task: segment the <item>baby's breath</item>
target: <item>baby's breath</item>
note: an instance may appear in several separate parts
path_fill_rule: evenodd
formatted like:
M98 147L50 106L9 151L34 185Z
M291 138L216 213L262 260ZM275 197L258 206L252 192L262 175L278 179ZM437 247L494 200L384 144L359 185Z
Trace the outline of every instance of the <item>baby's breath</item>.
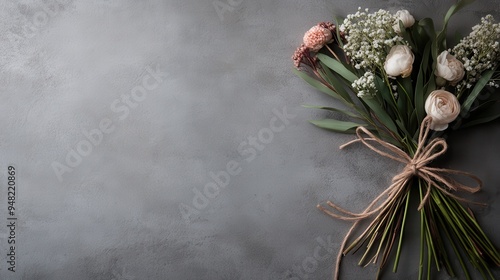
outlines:
M489 69L493 69L497 66L500 59L500 47L499 43L500 39L500 26L498 23L494 23L494 19L492 15L488 15L481 19L481 23L473 27L471 33L460 41L451 51L457 59L462 60L466 73L466 77L462 82L457 85L457 89L471 88L481 77L481 73ZM489 85L498 87L498 85L494 82L490 82Z
M368 8L363 11L359 8L355 14L349 14L340 27L340 30L346 33L346 40L348 41L344 46L344 50L347 56L352 57L355 69L371 69L382 68L386 57L392 46L399 44L403 44L403 38L397 34L392 27L397 18L388 11L382 9L373 13L368 13Z
M373 96L375 95L377 90L376 87L374 79L375 79L374 75L372 72L368 71L364 73L364 75L359 78L352 83L353 90L354 89L357 93L357 97Z

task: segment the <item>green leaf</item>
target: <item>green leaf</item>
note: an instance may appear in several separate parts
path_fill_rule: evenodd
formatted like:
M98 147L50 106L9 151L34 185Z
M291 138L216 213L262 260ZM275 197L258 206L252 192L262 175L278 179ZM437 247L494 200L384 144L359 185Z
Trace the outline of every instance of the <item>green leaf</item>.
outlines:
M408 112L410 112L410 114L413 110L413 108L409 108L409 106L407 106L407 96L403 89L399 89L398 92L397 104L399 113L398 115L401 120L403 123L407 123L408 117Z
M400 27L400 34L403 38L409 45L413 51L418 51L418 49L414 43L409 32L408 31L401 20L400 19L398 23Z
M375 83L377 90L377 96L379 99L379 103L381 103L385 101L391 108L392 109L397 112L397 106L395 98L393 94L385 81L377 75L375 77Z
M424 78L425 74L428 64L430 52L431 43L427 43L424 50L420 67L418 74L416 83L414 96L415 102L415 107L418 123L421 123L425 116L424 103L424 95L426 95L426 92L424 84ZM430 78L433 79L433 77Z
M329 83L336 91L339 96L349 103L353 103L352 99L347 91L344 87L344 85L338 76L333 73L332 72L323 62L320 62L321 65L323 69L321 70L325 71Z
M306 108L320 109L329 111L338 112L346 115L350 117L361 119L361 116L358 115L352 112L335 108L331 107L320 106L310 105L301 105Z
M407 194L405 197L405 205L403 214L402 223L399 235L399 239L394 263L393 268L393 272L396 272L399 262L401 251L403 240L403 235L406 222L406 218L408 210L409 200L411 189L412 188L408 188Z
M415 133L418 129L421 122L418 122L417 116L417 112L415 109L410 116L409 120L409 124L408 131L411 132Z
M429 18L425 18L421 20L420 19L419 24L428 35L430 40L430 44L432 47L432 54L433 60L437 60L437 52L436 39L436 35L433 20Z
M418 123L421 123L425 116L424 95L425 95L424 90L424 86L422 85L423 81L423 75L422 71L419 71L419 74L417 80L416 86L415 103L415 109Z
M492 121L498 118L500 118L500 103L498 102L490 106L479 114L475 116L473 116L473 120L470 121L460 126L463 128L485 123Z
M410 29L410 33L414 42L416 46L416 51L417 49L420 55L421 55L420 51L424 50L425 46L430 40L430 36L424 27L418 23L413 25Z
M386 111L376 99L372 97L366 96L368 97L364 97L360 98L373 112L377 119L386 127L397 135L399 135L397 128L394 122L390 116L388 115Z
M338 93L329 88L319 81L305 72L300 71L294 68L293 70L295 74L303 79L312 86L322 92L335 98L341 100L341 98Z
M366 124L362 124L351 122L341 121L333 119L323 119L321 120L315 120L309 121L313 124L321 128L332 130L337 132L348 133L354 133L356 128L360 126L366 126Z
M482 76L477 82L471 93L469 95L465 101L462 105L461 110L461 114L463 115L467 113L481 91L491 78L495 70L493 69L494 70L490 70L483 72Z
M403 105L407 106L406 110L404 111L400 111L401 115L405 115L405 111L408 116L413 112L414 108L413 102L414 96L414 91L411 77L404 78L398 77L397 81L399 86L398 90L399 96L400 97L404 95L406 97L404 98L405 104Z
M450 20L452 15L453 15L461 9L470 4L476 1L474 0L461 0L459 1L451 7L450 8L445 16L444 20L444 24L447 25L449 20ZM445 28L444 26L443 29Z
M336 73L337 73L345 79L351 83L353 83L358 77L344 66L342 63L332 58L331 57L321 53L317 53L317 58Z
M426 44L422 58L421 65L421 69L422 69L424 74L427 74L429 69L429 65L431 48L432 43L427 43L429 44ZM433 72L433 68L429 70L431 70L431 72ZM433 78L432 76L431 78Z
M453 15L464 7L474 2L476 0L462 0L450 7L450 8L445 16L444 21L443 28L437 37L437 46L442 50L443 50L447 49L446 42L446 32L447 26L449 21Z
M344 20L340 17L336 16L334 19L334 23L337 28L336 29L336 34L335 34L337 38L337 42L341 49L342 47L343 49L344 44L340 35L340 28L338 28Z
M412 82L412 78L410 77L406 77L408 78L401 78L401 84L405 90L405 91L408 95L406 96L411 100L413 100L414 90Z
M425 86L426 92L424 96L424 100L426 100L429 95L432 91L436 90L437 86L436 87L436 82L434 76L434 70L431 74L430 80L429 80Z
M414 136L410 134L407 130L405 125L399 120L397 120L395 121L398 126L405 135L406 136L404 138L408 139L412 139L413 137Z

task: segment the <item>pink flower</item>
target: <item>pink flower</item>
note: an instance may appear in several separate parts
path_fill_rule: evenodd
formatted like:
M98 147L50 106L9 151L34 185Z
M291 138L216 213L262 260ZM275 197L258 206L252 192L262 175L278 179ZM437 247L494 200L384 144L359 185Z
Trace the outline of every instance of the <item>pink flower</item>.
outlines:
M304 45L312 51L318 52L316 51L318 51L326 44L333 42L333 36L331 31L327 28L318 25L313 27L308 31L306 32L303 39L304 43Z
M292 59L296 68L299 69L304 58L307 54L308 52L307 48L304 44L300 44L302 45L295 51L293 57L292 55Z
M317 57L313 54L311 54L310 50L303 44L301 44L299 48L295 51L293 57L292 55L292 59L294 62L295 67L300 71L303 66L307 66L312 69L316 69L318 65L317 64Z

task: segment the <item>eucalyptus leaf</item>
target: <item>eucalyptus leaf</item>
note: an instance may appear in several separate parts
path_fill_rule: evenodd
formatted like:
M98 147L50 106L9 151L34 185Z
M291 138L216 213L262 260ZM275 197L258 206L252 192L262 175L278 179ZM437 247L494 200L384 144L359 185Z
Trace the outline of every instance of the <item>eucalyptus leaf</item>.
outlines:
M344 85L340 80L337 75L335 75L328 67L324 67L327 66L322 62L320 62L322 66L326 74L327 72L328 79L330 83L335 89L338 95L342 98L347 102L351 104L353 104L352 98L350 97L349 92L345 89Z
M348 69L340 62L327 55L321 53L317 53L317 58L336 73L337 73L345 79L351 83L353 83L358 77Z
M395 124L391 117L389 116L385 110L381 105L375 98L367 96L368 97L363 97L361 98L364 103L368 105L368 106L373 112L380 122L382 124L395 134L398 135L399 133Z
M362 117L352 112L336 108L323 106L307 105L302 105L303 107L307 108L320 109L335 112L341 113L347 116L354 118L362 119Z
M326 68L322 68L320 72L319 70L318 72L322 79L328 83L329 84L331 84L331 78L333 75L333 73Z
M366 124L362 124L351 122L341 121L333 119L323 119L321 120L311 120L310 122L315 125L321 128L332 130L337 132L348 133L354 133L356 128L360 126L367 126Z
M305 72L300 71L294 68L293 70L295 74L303 79L312 86L317 89L324 93L337 99L341 99L341 98L338 94L338 93L329 88L319 81Z

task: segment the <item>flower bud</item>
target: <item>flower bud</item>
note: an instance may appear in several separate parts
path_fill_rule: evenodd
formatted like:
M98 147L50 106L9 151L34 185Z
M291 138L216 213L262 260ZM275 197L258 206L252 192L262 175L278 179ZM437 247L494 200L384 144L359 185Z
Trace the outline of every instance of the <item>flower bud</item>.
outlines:
M413 25L415 22L415 20L413 16L406 10L398 10L395 16L396 20L396 21L393 26L394 31L399 34L401 32L399 22L400 21L402 22L404 27L407 28L413 26Z

